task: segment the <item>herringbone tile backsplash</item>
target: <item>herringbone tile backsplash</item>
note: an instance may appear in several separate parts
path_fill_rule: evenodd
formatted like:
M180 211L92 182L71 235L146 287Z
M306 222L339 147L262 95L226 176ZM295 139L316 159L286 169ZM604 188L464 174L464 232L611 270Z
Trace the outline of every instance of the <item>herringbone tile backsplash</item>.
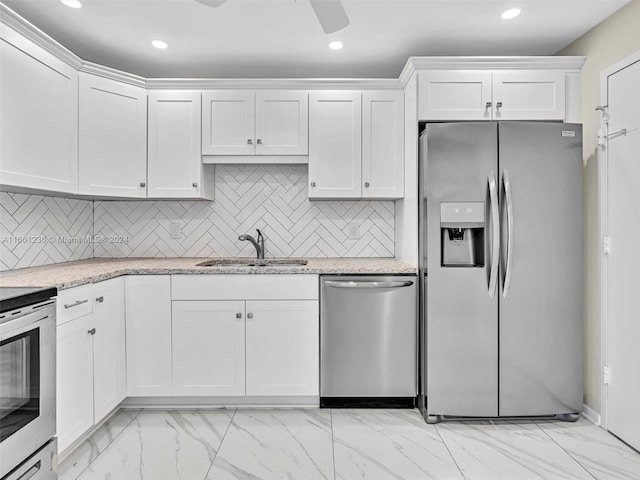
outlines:
M250 243L238 241L238 235L245 233L254 234L257 227L265 233L266 257L394 257L394 203L390 201L309 201L307 197L307 166L217 165L215 178L215 201L93 201L0 192L0 271L94 257L162 257L185 256L220 257L252 256L256 253ZM178 223L181 228L181 239L171 239L171 223ZM351 238L348 233L355 224L359 233L357 238Z
M93 229L93 201L75 200L63 198L0 192L0 270L5 270L50 264L93 257L92 237Z
M309 201L307 197L307 166L216 165L215 201L95 201L95 236L108 238L113 236L128 237L128 241L123 243L95 243L95 257L158 257L191 256L219 257L253 256L256 252L249 243L238 241L238 235L245 233L255 235L255 229L260 228L266 237L265 248L267 257L394 257L394 202L387 201ZM171 222L178 222L182 229L182 239L171 239ZM357 224L360 238L348 238L349 224Z

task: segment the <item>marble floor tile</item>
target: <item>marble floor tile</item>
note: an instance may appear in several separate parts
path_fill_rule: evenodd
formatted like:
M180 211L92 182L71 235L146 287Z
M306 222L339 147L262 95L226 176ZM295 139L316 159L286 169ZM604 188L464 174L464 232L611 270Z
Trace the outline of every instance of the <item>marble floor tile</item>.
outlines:
M330 410L301 409L299 410L237 410L235 415L206 480L246 479L257 480L281 480L334 479Z
M467 480L593 480L592 476L576 461L550 438L533 422L519 423L495 422L465 423L440 423L436 427Z
M428 479L447 480L462 480L463 478L451 455L434 427L425 423L417 410L332 410L332 419L334 438L335 470L337 479L353 480L357 479L378 480L394 479L403 480L424 480Z
M79 480L199 480L204 479L232 419L233 410L199 411L168 411L146 410L137 416L94 462L80 475Z
M139 409L127 409L119 411L112 416L102 425L86 440L77 447L59 466L59 480L76 480L78 477L107 447L136 417L142 411Z
M601 428L592 424L588 420L581 418L574 424L562 422L543 422L539 423L540 428L579 462L595 477L599 480L635 480L640 479L640 454Z

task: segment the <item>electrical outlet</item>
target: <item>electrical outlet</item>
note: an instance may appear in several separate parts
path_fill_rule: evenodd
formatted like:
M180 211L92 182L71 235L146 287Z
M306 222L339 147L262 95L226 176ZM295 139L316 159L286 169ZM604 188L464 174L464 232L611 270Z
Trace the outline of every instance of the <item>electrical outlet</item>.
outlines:
M182 238L182 224L179 222L171 222L170 229L171 240L172 239L181 240Z
M355 223L349 223L347 227L348 231L347 235L349 239L354 239L356 240L360 238L359 224Z

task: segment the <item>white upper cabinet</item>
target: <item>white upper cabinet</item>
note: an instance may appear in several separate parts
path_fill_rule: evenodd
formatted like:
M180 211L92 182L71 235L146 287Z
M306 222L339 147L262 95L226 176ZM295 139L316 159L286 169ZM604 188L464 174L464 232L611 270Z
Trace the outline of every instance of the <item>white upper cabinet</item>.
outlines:
M362 165L362 198L402 198L404 194L404 95L403 91L377 91L363 93Z
M362 194L361 176L362 170L362 96L360 92L323 91L309 94L309 198L360 198Z
M566 111L565 94L565 70L545 70L523 69L519 70L426 70L419 72L419 119L425 121L470 120L564 120Z
M493 84L494 120L565 120L565 72L554 70L505 70L493 72Z
M2 129L0 148L0 181L2 185L72 193L78 193L77 139L78 117L78 74L76 70L5 26L1 26L0 55L1 60L0 77L0 122Z
M205 182L201 153L201 96L200 92L182 91L150 91L148 98L148 198L202 198L213 199L213 179L209 178Z
M255 95L253 91L230 91L216 91L203 93L202 98L203 107L202 132L202 155L253 155L254 149Z
M491 71L477 70L427 70L419 72L419 120L491 120L492 75Z
M255 155L308 155L308 93L297 91L264 90L256 92L255 125Z
M147 168L146 155L147 97L145 89L127 84L85 73L80 73L79 88L79 194L127 197L146 197L146 188Z
M308 151L308 93L303 91L267 90L222 90L203 93L203 126L202 155L234 156L275 155L281 156L306 155Z

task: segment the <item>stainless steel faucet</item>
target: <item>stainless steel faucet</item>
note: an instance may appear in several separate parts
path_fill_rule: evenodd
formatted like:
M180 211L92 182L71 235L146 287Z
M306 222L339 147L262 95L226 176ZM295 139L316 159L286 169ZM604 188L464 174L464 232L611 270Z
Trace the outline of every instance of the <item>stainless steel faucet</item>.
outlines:
M253 236L246 234L241 235L237 238L241 241L248 241L252 243L256 250L257 255L257 259L264 259L265 248L264 247L264 238L260 230L256 228L257 234L257 241Z

